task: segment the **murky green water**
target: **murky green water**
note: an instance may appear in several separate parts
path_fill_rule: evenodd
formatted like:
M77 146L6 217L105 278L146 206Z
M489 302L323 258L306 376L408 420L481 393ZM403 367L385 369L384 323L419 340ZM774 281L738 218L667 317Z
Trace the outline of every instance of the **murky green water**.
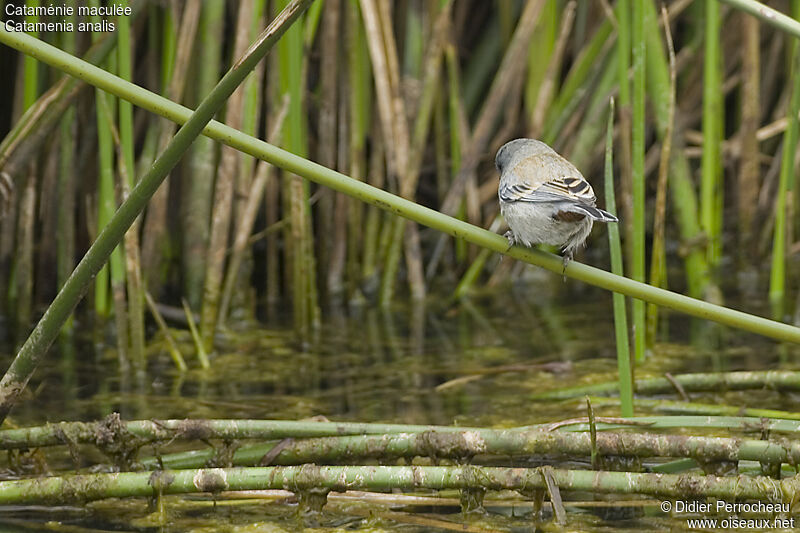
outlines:
M518 426L585 416L585 400L538 403L530 401L531 393L616 378L616 365L610 294L570 285L556 297L541 291L518 289L512 298L506 292L454 307L402 308L384 312L372 309L331 314L317 337L302 347L287 328L254 328L221 334L211 371L198 371L187 332L174 331L192 370L182 375L176 372L157 334L146 379L140 380L119 373L114 348L79 344L70 356L55 346L11 417L20 427L67 420L96 420L116 410L124 419L167 418L231 418L298 419L321 415L331 420L475 426ZM164 512L157 512L147 500L105 501L79 507L8 509L0 519L0 531L49 530L48 520L98 530L155 531L447 531L441 524L428 518L470 524L474 531L531 531L530 506L520 498L518 504L489 507L489 515L464 518L454 500L444 506L395 506L390 510L409 513L392 516L384 505L332 500L320 516L298 517L296 504L281 498L168 497ZM692 325L688 319L674 317L669 323L669 342L660 343L645 364L637 369L637 377L664 373L797 367L798 352L756 337ZM634 502L614 504L611 510L584 505L568 508L569 527L577 531L660 530L681 526L681 521L669 520L655 506ZM780 409L798 409L794 395L752 392L692 395L692 401ZM47 450L45 463L60 468L72 465L65 451ZM597 414L618 415L615 407L600 407ZM596 497L585 494L569 497L592 502ZM103 461L96 452L87 456ZM542 531L556 528L544 523Z

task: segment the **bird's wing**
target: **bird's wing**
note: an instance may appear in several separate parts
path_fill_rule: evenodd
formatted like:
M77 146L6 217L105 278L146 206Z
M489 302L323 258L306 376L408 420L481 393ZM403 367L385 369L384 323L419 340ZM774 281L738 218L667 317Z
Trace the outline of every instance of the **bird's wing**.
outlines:
M499 193L500 199L507 202L550 202L570 200L591 206L595 206L596 198L593 190L590 185L571 164L553 152L553 154L539 154L517 161L509 171L516 177L501 185Z
M563 176L551 179L541 185L538 190L541 193L550 193L560 196L562 199L567 198L590 205L594 205L596 201L596 196L591 186L582 176Z
M537 185L527 180L509 184L502 184L499 190L499 198L506 202L541 202L572 201L592 206L597 202L594 192L588 182L583 178L572 176L566 176L549 180Z

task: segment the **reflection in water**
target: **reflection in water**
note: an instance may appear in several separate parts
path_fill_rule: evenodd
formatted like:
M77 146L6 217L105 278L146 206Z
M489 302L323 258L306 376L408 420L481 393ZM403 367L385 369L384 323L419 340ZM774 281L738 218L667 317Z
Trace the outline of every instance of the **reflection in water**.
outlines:
M158 332L148 348L149 368L144 377L120 369L113 347L64 337L56 344L32 382L25 401L12 413L18 424L36 424L47 421L96 419L118 410L124 418L211 417L297 418L319 414L340 419L426 423L452 423L454 419L490 421L496 405L503 405L503 418L507 420L509 403L525 404L523 396L539 381L552 381L546 373L537 377L537 372L481 377L486 368L523 363L539 363L599 357L612 369L613 343L605 310L599 322L586 315L597 314L591 306L582 306L580 312L549 308L546 302L521 293L508 301L466 302L444 310L422 305L384 310L373 308L358 309L349 318L343 313L334 313L314 341L303 350L287 330L259 329L226 332L219 336L210 371L198 369L189 333L179 328L172 332L191 369L183 375L175 371ZM447 392L436 392L437 385L473 373L479 377L462 387L448 387Z
M16 425L36 425L47 421L99 419L116 410L126 419L161 418L225 418L298 419L321 415L331 420L487 426L517 426L585 416L584 399L532 403L531 395L545 390L616 379L616 364L610 296L599 292L555 303L554 296L521 285L502 297L463 302L445 309L433 305L386 309L364 308L332 314L314 340L303 347L288 329L270 328L227 331L219 336L209 372L198 369L189 332L177 328L173 333L191 369L183 374L177 373L158 334L148 349L149 365L146 376L121 371L113 347L63 338L52 350L12 415ZM688 339L657 345L652 356L637 371L638 377L668 372L777 368L779 360L791 363L797 355L797 349L777 349L772 343L727 331L720 341L729 349L689 347ZM285 502L269 506L249 504L229 509L220 501L218 507L196 508L204 499L171 499L168 507L183 522L163 531L190 531L195 527L185 521L196 515L205 525L230 520L244 525L265 519L263 513L290 532L302 526ZM136 521L149 514L146 502L138 501L93 503L92 526L101 527L104 516L133 529L147 530L159 524ZM724 399L728 404L790 409L791 398L773 392L729 393ZM321 518L326 528L353 520L353 512L336 513L334 505ZM596 515L573 513L569 519L585 530L602 523ZM511 519L495 528L520 524L503 510L495 510L491 520ZM613 403L595 406L596 415L617 415L617 407ZM694 393L692 401L714 403L719 395ZM690 331L687 320L678 318L669 330ZM645 527L648 518L638 518L636 528ZM61 451L66 468L70 466L66 451ZM656 529L667 524L656 521L648 525Z
M96 419L118 410L125 419L202 417L215 418L300 418L322 414L330 419L443 424L526 424L566 417L565 408L581 415L580 401L565 405L537 405L534 413L526 398L530 393L593 381L614 380L616 368L610 296L597 292L592 303L582 294L583 303L553 302L553 297L521 285L509 297L467 301L445 309L422 306L389 309L363 308L346 313L333 313L316 338L303 349L288 330L258 329L228 331L219 336L210 371L198 369L189 333L179 328L173 332L191 368L184 374L176 373L158 333L149 348L149 371L143 377L120 371L113 348L62 339L51 351L44 367L36 374L22 404L12 413L17 424L32 425L47 421ZM651 373L775 367L778 353L771 344L749 336L750 348L735 334L728 331L725 341L737 350L700 350L682 345L661 343L639 372L641 376ZM572 363L570 372L552 363Z

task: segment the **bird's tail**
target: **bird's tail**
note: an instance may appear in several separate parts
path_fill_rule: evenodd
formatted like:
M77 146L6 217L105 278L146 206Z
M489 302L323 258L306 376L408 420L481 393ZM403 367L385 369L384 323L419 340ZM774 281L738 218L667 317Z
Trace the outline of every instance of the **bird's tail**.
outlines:
M592 218L596 221L603 222L618 222L618 218L608 212L593 206L589 206L584 204L577 204L577 206Z

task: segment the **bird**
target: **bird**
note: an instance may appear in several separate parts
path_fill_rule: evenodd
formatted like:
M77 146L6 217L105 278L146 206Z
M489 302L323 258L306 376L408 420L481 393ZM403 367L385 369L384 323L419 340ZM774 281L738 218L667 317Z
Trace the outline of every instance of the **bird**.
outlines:
M572 258L576 249L584 245L595 221L609 223L618 222L618 217L596 206L596 196L591 186L575 166L542 141L526 138L521 138L507 142L498 151L495 158L495 166L500 174L498 194L501 212L510 229L504 236L509 240L509 248L515 244L520 244L530 247L537 244L557 245L562 251L564 269Z

